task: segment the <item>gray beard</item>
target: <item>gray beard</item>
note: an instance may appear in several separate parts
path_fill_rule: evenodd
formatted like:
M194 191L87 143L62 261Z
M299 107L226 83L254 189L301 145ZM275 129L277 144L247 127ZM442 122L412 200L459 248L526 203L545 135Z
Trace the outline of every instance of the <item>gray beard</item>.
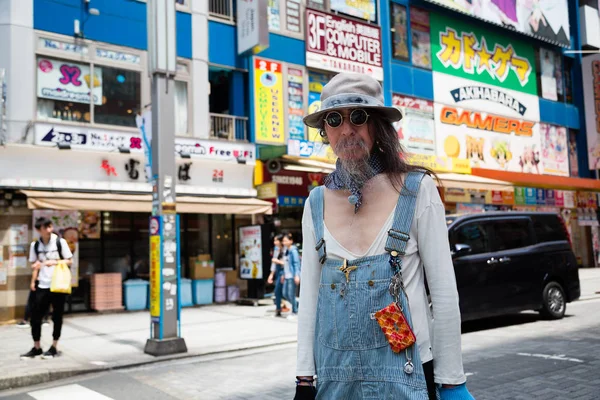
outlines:
M365 183L375 175L373 168L369 163L370 154L369 150L363 141L359 139L358 142L362 149L363 157L357 158L347 159L340 157L340 162L343 169L355 183L359 188L364 186ZM337 155L343 154L348 151L344 149L345 144L349 142L350 138L345 141L340 141L334 150ZM354 144L355 140L350 143Z

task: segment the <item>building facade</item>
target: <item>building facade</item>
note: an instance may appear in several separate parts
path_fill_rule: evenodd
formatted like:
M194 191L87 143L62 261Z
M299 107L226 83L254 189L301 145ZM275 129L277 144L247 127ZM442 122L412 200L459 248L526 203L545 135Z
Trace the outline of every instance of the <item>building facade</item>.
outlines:
M549 8L542 2L502 2L491 0L263 0L246 3L234 0L176 0L178 66L174 86L176 101L175 142L179 210L182 216L182 276L190 276L193 257L210 255L217 268L239 268L238 228L262 220L261 214L277 230L291 230L301 244L301 215L308 194L334 167L335 157L316 131L302 125L302 116L319 108L321 89L336 73L346 71L370 75L382 82L386 104L401 107L405 118L396 126L410 162L434 168L444 185L439 188L449 213L493 210L546 210L560 213L567 223L580 264L594 267L598 257L596 146L597 134L586 120L595 110L584 101L585 64L594 56L580 51L598 49L598 4L593 1L557 1ZM70 235L78 256L77 287L71 297L70 310L89 309L89 275L119 271L124 279L148 277L148 222L151 187L146 170L148 144L138 127L147 117L151 98L147 62L146 0L0 0L0 79L4 79L0 153L0 243L3 247L0 271L0 321L22 316L28 293L29 272L24 256L33 237L32 220L39 215L52 216L62 235Z

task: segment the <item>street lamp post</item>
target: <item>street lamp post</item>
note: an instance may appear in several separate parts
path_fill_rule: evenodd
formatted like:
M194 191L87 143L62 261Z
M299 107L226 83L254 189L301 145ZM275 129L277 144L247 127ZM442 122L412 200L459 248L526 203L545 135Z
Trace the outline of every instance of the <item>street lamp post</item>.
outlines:
M151 337L146 343L145 352L154 356L187 352L185 341L180 335L180 271L179 220L176 210L176 185L174 140L175 120L175 87L173 78L176 72L176 53L175 0L147 0L149 74L152 80L152 180L153 184L152 205L152 214L149 227L150 235L150 297Z

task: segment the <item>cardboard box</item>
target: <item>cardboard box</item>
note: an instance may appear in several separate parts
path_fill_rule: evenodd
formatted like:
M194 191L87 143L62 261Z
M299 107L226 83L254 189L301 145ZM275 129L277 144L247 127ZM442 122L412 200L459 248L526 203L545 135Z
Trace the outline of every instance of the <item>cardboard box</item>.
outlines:
M200 254L202 255L198 255L197 258L198 261L210 261L211 259L211 255L209 254Z
M208 261L195 261L193 265L190 266L190 277L192 280L207 279L214 279L215 273L214 267L211 267L211 263Z
M237 286L238 271L236 270L227 270L226 273L226 285L229 286L233 285Z

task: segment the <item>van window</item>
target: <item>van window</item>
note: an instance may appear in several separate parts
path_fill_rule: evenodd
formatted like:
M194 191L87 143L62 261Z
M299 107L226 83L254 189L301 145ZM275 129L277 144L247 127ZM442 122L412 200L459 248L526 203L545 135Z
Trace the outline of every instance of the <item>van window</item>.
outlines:
M531 243L529 228L529 219L516 219L512 220L507 220L497 221L494 225L495 239L493 242L493 251L497 251L513 249L529 246Z
M462 244L470 246L472 250L470 254L475 254L484 253L489 251L489 237L486 224L476 222L469 223L462 226L457 229L455 236L454 244Z
M560 221L558 216L548 215L540 215L532 217L534 229L538 242L547 242L568 240L565 233L565 230Z

